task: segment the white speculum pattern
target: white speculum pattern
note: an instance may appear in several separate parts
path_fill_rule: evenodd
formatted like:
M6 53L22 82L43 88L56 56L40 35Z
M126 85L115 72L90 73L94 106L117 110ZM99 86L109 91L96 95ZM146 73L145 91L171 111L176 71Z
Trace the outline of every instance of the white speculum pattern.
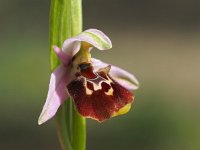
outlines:
M110 88L107 92L103 92L107 95L112 96L113 94L113 89L111 85L112 81L107 75L108 80L105 79L97 74L96 73L97 77L94 79L89 79L85 78L84 82L86 90L86 94L88 95L92 95L93 92L98 90L102 90L102 83L105 83L109 85L110 87ZM88 88L87 86L87 82L91 83L93 87L94 91Z

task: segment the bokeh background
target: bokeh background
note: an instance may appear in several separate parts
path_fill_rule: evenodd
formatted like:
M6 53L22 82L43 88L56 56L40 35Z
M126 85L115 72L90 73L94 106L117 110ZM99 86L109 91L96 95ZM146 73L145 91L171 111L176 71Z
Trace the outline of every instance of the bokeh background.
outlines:
M136 96L133 108L127 115L114 118L102 124L97 123L88 119L87 138L87 150L189 150L200 150L200 58L200 1L192 0L92 0L83 0L84 29L91 28L97 28L105 32L111 39L113 43L113 50L104 52L92 51L93 56L101 59L109 63L115 64L126 69L135 74L141 84L140 89L135 92ZM50 71L49 62L48 19L50 0L0 0L0 150L60 150L56 135L54 120L49 121L48 123L41 126L37 126L37 120L41 110L47 94Z

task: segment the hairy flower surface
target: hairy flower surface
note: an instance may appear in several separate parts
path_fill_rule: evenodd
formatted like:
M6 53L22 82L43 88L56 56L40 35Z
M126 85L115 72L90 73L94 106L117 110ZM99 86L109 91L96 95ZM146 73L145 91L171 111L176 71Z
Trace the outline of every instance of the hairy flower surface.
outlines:
M55 115L60 105L66 100L70 97L73 99L77 110L79 114L87 118L91 118L101 122L112 117L123 114L127 113L131 108L131 104L134 99L134 95L130 92L137 89L139 84L136 78L131 74L124 70L112 65L103 62L97 59L91 57L90 51L94 47L99 50L106 50L111 48L112 46L110 39L102 32L96 29L89 29L72 38L68 39L63 43L63 47L61 49L57 46L53 46L55 52L61 61L61 65L59 66L52 72L50 80L49 89L46 101L38 121L39 125L40 124L44 123Z

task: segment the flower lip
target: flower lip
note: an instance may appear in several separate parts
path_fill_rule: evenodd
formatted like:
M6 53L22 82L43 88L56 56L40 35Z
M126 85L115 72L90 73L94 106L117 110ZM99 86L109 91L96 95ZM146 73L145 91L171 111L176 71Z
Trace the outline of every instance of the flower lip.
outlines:
M68 92L73 99L74 99L77 111L83 116L89 118L91 118L100 122L102 122L112 117L126 113L130 110L130 105L133 101L134 97L132 93L123 87L113 80L112 79L106 72L107 68L103 69L103 68L98 72L96 72L92 73L96 76L95 78L91 78L83 76L78 77L67 85Z

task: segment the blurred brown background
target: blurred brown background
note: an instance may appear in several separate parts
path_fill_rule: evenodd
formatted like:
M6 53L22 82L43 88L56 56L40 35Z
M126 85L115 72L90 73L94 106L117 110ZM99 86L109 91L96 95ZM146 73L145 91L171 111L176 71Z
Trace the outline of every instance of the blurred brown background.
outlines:
M88 119L87 146L87 150L200 150L200 94L199 96L200 85L200 1L194 0L94 0L83 0L84 29L91 28L97 28L105 32L111 39L113 43L113 50L104 52L92 51L93 56L101 59L109 63L115 64L126 69L135 74L141 84L140 89L135 92L136 96L135 102L133 108L127 115L114 118L102 124L97 123ZM50 4L49 0L0 0L0 150L59 150L59 145L56 136L54 121L52 120L41 126L37 126L37 120L41 110L47 94L50 70L49 65L48 18Z

